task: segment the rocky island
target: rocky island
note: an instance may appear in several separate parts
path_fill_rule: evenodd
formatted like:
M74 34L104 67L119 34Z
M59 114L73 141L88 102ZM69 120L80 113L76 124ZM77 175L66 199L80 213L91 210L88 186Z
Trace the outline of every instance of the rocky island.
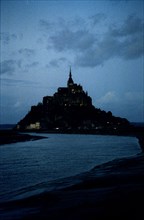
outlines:
M92 100L88 93L84 91L82 85L74 83L72 76L71 70L70 68L69 77L67 83L67 87L59 87L53 96L47 96L43 97L43 101L36 106L32 106L30 111L28 113L16 126L16 130L21 131L43 131L65 133L93 133L100 134L98 133L107 134L124 134L128 132L131 126L127 119L113 116L110 111L106 112L96 107L92 104Z
M66 186L61 188L58 188L49 192L43 192L21 199L16 199L12 201L4 202L0 203L1 209L1 216L5 219L29 219L88 219L123 218L125 217L130 218L135 217L140 219L143 215L143 209L142 200L144 196L144 156L143 152L141 154L128 158L114 160L98 166L87 172L61 180ZM143 135L144 131L144 127L132 126L128 119L113 116L111 112L106 112L96 107L92 104L92 100L88 93L84 91L82 86L75 83L72 78L71 69L67 83L67 87L59 87L56 93L52 96L47 96L43 97L43 102L31 107L31 109L25 117L20 121L18 123L13 131L9 131L2 135L2 145L6 141L9 143L18 141L37 140L37 136L34 137L18 131L26 131L62 133L102 134L123 135L132 135L138 137L141 148L144 150L144 140ZM69 183L73 183L71 185L67 185Z

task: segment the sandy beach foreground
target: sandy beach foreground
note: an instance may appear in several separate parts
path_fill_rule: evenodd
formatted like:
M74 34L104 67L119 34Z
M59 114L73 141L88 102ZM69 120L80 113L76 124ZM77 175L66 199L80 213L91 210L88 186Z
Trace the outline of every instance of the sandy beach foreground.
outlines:
M61 181L66 183L65 185L50 192L38 193L21 199L17 198L11 201L0 203L0 220L24 219L22 220L31 219L47 219L51 220L55 219L62 220L101 219L111 218L112 219L121 219L128 218L143 219L144 215L143 209L144 189L144 151L140 154L129 158L114 160L96 167L88 172L72 177L67 178ZM7 132L2 136L1 142L5 144L19 141L36 140L44 137ZM142 132L135 135L133 133L132 136L137 136L142 149L144 149ZM66 184L70 182L73 184Z
M144 217L143 207L144 189L144 154L143 154L128 158L116 160L97 166L89 172L73 177L73 185L45 193L38 194L21 200L19 199L14 201L1 204L1 219L48 219L52 220L55 219L64 220L69 219L69 220L92 219L106 219L107 217L111 217L111 219L120 218L134 218L139 219ZM65 181L69 181L68 177Z

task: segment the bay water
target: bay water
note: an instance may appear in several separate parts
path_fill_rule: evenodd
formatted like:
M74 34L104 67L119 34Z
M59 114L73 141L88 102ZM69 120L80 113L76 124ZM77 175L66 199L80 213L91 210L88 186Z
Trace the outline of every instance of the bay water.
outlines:
M48 187L50 185L47 183L52 183L57 181L63 178L65 178L89 171L96 166L115 159L123 158L133 156L141 152L140 146L139 146L137 138L133 137L121 136L95 135L66 134L38 134L47 138L34 141L21 142L3 145L0 146L0 201L3 201L11 199L19 194L28 193L33 189L37 190Z

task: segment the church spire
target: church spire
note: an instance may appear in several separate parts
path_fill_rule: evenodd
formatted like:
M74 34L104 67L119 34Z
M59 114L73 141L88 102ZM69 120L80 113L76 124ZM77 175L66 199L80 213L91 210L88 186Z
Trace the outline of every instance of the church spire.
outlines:
M70 67L69 78L72 78L71 69L71 65Z
M71 69L71 65L70 67L69 78L67 84L68 87L74 84L72 77Z

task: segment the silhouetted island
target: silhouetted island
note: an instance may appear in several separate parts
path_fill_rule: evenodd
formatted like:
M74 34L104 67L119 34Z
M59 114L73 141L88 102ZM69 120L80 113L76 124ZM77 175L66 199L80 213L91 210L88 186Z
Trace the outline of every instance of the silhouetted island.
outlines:
M131 126L127 119L113 116L110 111L106 112L96 107L92 104L92 100L88 93L84 91L82 86L75 83L72 78L72 73L70 68L69 77L67 83L67 87L59 87L56 93L52 96L47 96L43 97L43 102L38 104L37 106L32 106L30 111L28 113L16 126L16 130L25 131L47 131L51 132L72 133L86 133L119 134L123 134L128 132Z

